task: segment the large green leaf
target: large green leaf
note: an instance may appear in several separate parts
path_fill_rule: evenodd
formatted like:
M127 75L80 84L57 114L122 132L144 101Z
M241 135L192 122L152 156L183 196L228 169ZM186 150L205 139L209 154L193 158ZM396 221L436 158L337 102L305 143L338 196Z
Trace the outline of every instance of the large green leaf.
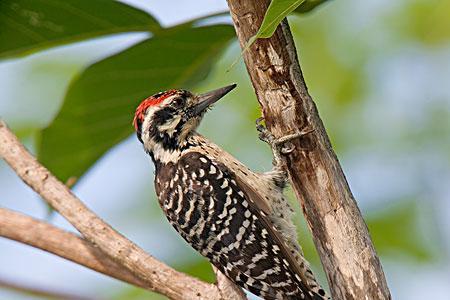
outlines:
M156 32L160 30L160 25L152 16L140 10L119 2L107 0L66 0L62 1L56 0L0 0L0 58L23 55L54 46L79 41L103 35L123 32L144 31Z
M205 77L214 59L224 48L234 35L233 27L227 25L214 25L205 27L194 28L182 26L167 30L124 51L92 65L73 81L68 89L62 109L52 124L42 132L41 142L38 148L39 160L61 179L66 180L72 176L79 177L101 156L109 149L133 133L131 124L135 108L142 99L158 91L171 88L190 88L192 84Z

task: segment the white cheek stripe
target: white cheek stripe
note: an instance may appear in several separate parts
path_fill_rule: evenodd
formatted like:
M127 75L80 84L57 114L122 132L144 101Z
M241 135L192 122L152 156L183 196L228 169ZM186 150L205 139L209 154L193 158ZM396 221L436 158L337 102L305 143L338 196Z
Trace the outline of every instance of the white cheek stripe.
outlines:
M158 130L161 132L165 132L167 133L172 137L177 130L176 128L179 123L181 120L181 116L177 116L171 120L172 121L163 125L158 126Z
M144 143L144 148L152 152L154 156L155 160L160 161L163 163L173 162L177 161L181 153L177 150L165 150L160 143L156 143L151 139L149 139L149 133L148 129L150 124L151 117L146 117L142 125L143 131L141 134L142 139ZM153 113L152 111L148 113Z

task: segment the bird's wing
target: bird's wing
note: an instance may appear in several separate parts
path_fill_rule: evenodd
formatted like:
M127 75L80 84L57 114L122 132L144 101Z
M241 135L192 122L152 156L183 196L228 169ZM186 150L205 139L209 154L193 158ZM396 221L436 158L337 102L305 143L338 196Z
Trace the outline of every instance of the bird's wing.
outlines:
M248 199L249 199L251 204L255 206L255 210L259 212L259 216L269 231L271 236L277 243L281 245L280 249L284 256L288 261L291 268L295 274L299 275L302 282L307 286L307 281L301 269L296 260L289 249L281 233L274 227L273 222L270 218L271 210L266 208L267 203L264 199L263 196L250 185L246 183L246 181L241 179L237 174L234 174L239 187L241 188ZM261 204L265 205L262 208Z
M196 181L202 184L190 184L192 196L215 199L214 210L208 212L210 230L209 241L196 249L210 259L223 273L238 284L265 299L300 299L303 292L305 299L323 299L310 294L310 290L296 261L290 253L280 233L274 228L265 211L268 207L260 207L265 201L260 198L259 194L244 183L228 168L222 163L212 160L196 151L184 155L180 161L181 165L189 165L185 172L197 172L200 176L196 176Z

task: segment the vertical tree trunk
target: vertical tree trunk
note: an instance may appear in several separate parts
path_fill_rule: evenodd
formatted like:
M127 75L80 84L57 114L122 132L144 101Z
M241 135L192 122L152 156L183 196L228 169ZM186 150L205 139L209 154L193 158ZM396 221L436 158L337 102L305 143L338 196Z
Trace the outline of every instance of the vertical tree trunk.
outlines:
M294 44L288 24L285 19L270 39L260 39L244 53L244 59L267 124L268 129L277 137L309 129L314 131L293 142L296 147L285 159L294 191L301 204L323 264L334 299L391 299L390 295L381 265L375 251L367 228L351 192L313 101L307 90L298 61ZM270 0L227 0L241 47L257 32L269 4Z

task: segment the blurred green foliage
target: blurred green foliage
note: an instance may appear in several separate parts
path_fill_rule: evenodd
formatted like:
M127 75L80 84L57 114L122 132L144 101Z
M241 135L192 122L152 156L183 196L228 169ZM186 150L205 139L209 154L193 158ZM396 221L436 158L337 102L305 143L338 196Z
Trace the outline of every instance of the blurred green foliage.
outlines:
M373 242L380 255L406 258L403 254L406 248L410 258L420 262L426 262L432 260L435 253L433 253L434 249L426 246L424 242L424 236L421 234L417 220L419 213L420 206L418 206L416 201L406 200L395 201L383 208L381 212L377 212L377 214L373 214L367 218L368 227L372 235Z
M409 40L436 46L443 43L448 43L450 36L450 1L440 0L413 0L407 2L406 6L400 6L387 17L389 24L394 30L398 30L402 37ZM398 18L400 14L402 18Z
M175 269L176 268L181 271L211 283L215 282L215 276L210 263L205 259L201 258L201 259L187 263L186 263L179 265L175 265Z
M130 300L159 300L168 299L168 298L159 294L155 293L139 288L132 286L127 286L120 291L116 293L115 294L111 299L116 300L121 300L125 299Z

